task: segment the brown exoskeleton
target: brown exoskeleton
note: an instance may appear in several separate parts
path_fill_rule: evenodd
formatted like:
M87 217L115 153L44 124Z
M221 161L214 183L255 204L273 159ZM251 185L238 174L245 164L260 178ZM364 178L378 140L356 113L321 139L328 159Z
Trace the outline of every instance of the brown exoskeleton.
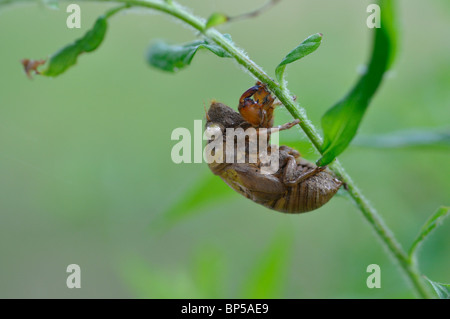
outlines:
M287 146L276 147L270 144L267 151L279 150L279 161L278 170L272 174L262 173L263 168L260 160L254 163L224 162L220 163L214 162L208 164L213 173L220 176L229 186L246 197L271 209L288 213L298 213L307 212L319 208L330 200L336 193L342 184L324 167L319 167L301 158L299 152ZM258 129L267 128L274 132L288 129L299 123L298 120L277 127L273 127L274 98L265 86L259 82L254 86L246 91L239 100L239 114L224 104L213 101L206 115L207 120L206 130L214 128L221 131L225 145L226 141L226 128L239 128L246 129L252 127ZM223 152L227 149L224 144Z

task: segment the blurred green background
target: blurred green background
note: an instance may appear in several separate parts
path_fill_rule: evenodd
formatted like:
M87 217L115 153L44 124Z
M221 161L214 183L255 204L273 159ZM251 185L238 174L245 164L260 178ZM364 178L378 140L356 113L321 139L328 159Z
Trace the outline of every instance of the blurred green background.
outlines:
M357 209L345 198L336 198L317 211L295 216L273 212L234 193L210 173L206 164L173 164L170 155L175 142L170 139L172 130L180 126L193 130L194 120L204 118L204 105L214 98L236 108L239 96L255 81L230 59L221 59L207 52L199 52L191 66L177 74L163 73L147 66L143 56L151 40L162 38L177 44L195 39L191 30L163 15L135 10L112 18L106 39L97 52L82 55L74 68L56 79L36 77L31 81L22 73L20 59L45 57L84 34L109 5L82 3L82 29L66 29L67 3L63 2L60 10L51 10L41 5L7 7L0 12L0 297L50 298L135 298L259 297L280 298L409 298L415 296ZM323 43L317 52L288 68L289 86L316 125L320 123L320 116L356 82L358 67L367 61L371 35L365 24L369 1L347 0L286 0L257 18L238 22L220 27L261 66L271 74L283 56L309 35L318 32L324 33ZM360 135L385 134L404 129L432 129L450 127L450 6L448 1L403 0L398 3L401 26L400 49L394 72L386 79L368 111L359 131ZM406 248L411 244L420 227L438 206L449 203L450 173L448 147L376 149L353 146L340 157L342 163ZM450 221L429 238L420 252L422 272L435 281L450 283ZM182 2L204 17L217 10L232 15L248 11L265 1L238 1L196 0ZM382 289L368 289L366 267L374 263L381 266ZM81 266L81 289L68 289L66 267L73 262ZM284 123L292 118L281 108L277 112L276 123ZM287 138L297 138L302 135L297 129L282 133ZM191 197L203 185L204 192Z

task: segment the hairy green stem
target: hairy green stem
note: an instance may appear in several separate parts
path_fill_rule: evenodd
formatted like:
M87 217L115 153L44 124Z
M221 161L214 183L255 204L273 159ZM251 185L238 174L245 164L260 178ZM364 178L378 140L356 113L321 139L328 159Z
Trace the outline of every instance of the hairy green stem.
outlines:
M319 153L321 154L322 138L310 121L308 119L303 108L301 108L287 89L275 81L237 47L214 28L208 29L205 28L205 20L195 16L174 2L170 1L144 0L85 0L83 1L98 2L123 3L128 5L153 9L162 12L166 13L181 20L227 51L235 60L261 82L266 83L269 88L272 92L283 104L293 117L300 120L299 124L306 135ZM414 263L410 260L390 230L384 223L382 219L365 198L337 159L330 166L330 168L340 180L344 182L347 190L356 205L382 242L388 249L399 264L402 270L413 286L417 294L423 298L432 298L425 282Z
M330 168L340 180L344 182L348 192L363 215L389 250L400 265L412 284L419 296L423 298L431 298L425 282L423 280L418 270L410 261L407 255L399 244L390 230L384 223L382 219L377 212L364 197L338 160L336 159ZM294 100L290 92L272 79L259 67L232 44L230 44L224 36L215 30L207 30L204 34L228 52L243 66L249 71L259 80L267 84L272 92L283 104L294 118L301 120L299 124L319 153L321 153L322 138L315 128L307 118L305 113Z

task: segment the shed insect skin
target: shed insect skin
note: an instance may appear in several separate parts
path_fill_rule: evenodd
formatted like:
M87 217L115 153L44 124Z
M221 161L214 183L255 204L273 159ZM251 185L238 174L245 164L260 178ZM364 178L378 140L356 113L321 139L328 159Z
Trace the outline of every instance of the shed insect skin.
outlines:
M325 167L318 167L301 157L299 152L287 146L279 146L279 170L273 174L265 174L261 172L261 163L219 163L213 162L208 165L213 173L219 176L232 188L239 193L257 203L274 210L286 213L301 213L314 210L324 205L334 196L343 183L335 178ZM243 93L239 101L239 113L224 104L214 101L211 104L206 114L206 130L210 127L219 127L223 137L223 152L226 148L226 128L270 128L272 132L286 130L298 124L298 120L273 128L273 121L274 99L264 84L258 83ZM268 146L269 153L274 146Z

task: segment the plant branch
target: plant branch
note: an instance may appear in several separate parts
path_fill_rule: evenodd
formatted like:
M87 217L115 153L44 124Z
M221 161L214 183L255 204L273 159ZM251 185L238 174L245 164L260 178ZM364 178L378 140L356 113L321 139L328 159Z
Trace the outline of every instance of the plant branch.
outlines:
M236 61L253 75L257 79L266 84L271 91L283 104L293 117L300 120L299 124L317 151L321 154L322 138L313 125L308 119L305 112L294 99L288 89L278 83L267 74L240 49L233 43L228 40L223 34L213 28L205 29L205 20L197 17L176 3L171 1L143 0L85 0L83 1L96 2L123 3L127 5L152 9L163 12L184 22L227 51ZM338 160L330 165L330 168L340 180L344 182L347 190L354 202L365 218L374 230L380 240L388 249L401 268L418 295L423 298L432 298L427 287L417 268L410 260L407 255L390 230L384 223L382 219L357 187Z
M253 11L244 13L236 16L230 17L228 17L228 21L235 21L243 19L251 18L256 17L269 9L282 0L269 0L268 2L261 7L254 10Z

